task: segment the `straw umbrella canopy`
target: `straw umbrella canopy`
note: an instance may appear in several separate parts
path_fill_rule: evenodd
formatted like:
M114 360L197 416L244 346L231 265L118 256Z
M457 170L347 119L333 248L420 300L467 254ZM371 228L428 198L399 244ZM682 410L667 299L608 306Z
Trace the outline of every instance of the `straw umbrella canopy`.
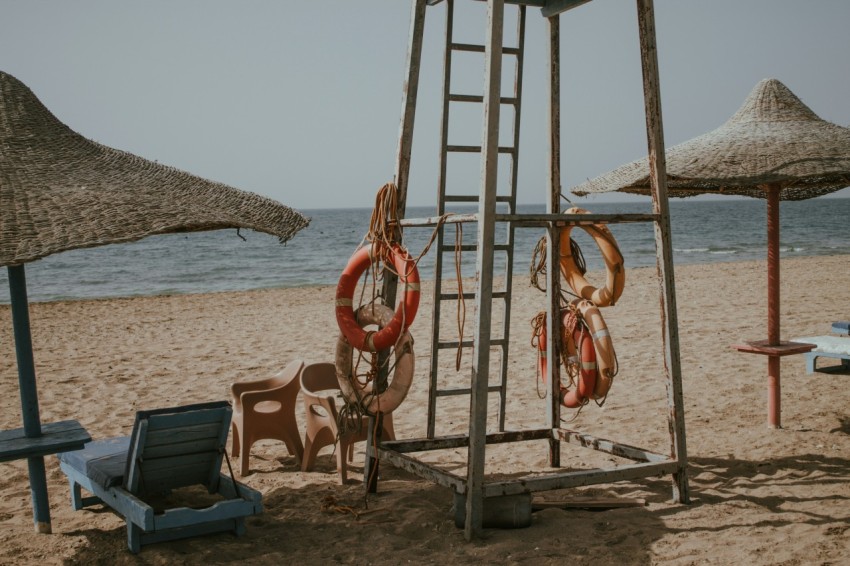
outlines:
M37 531L50 532L43 455L82 444L88 437L84 430L73 432L66 426L41 428L38 406L23 264L62 251L137 240L150 235L232 228L247 228L275 235L284 243L310 222L300 213L269 198L201 178L85 139L58 120L20 80L0 71L0 266L8 267L24 429L0 432L0 461L28 457Z
M708 193L766 198L765 186L778 186L780 200L802 200L823 195L850 185L850 129L822 120L782 83L775 79L765 79L758 83L738 111L723 126L666 150L668 196L685 197ZM579 196L612 191L649 195L650 188L648 159L644 157L577 186L571 191Z
M850 186L850 129L822 120L783 84L775 79L765 79L758 83L739 110L724 124L715 130L668 149L666 155L668 195L678 197L687 197L705 193L748 196L767 199L768 265L768 339L735 346L738 350L768 355L768 426L780 428L779 356L809 351L814 346L780 341L779 289L779 201L809 199ZM580 196L612 191L649 195L650 187L648 158L642 158L573 188L572 192Z

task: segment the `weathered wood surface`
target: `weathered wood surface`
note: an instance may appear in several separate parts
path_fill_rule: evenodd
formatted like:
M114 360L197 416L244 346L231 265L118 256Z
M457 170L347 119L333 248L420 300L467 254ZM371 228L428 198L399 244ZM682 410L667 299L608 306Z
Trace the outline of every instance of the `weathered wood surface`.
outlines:
M662 284L662 291L660 301L664 370L667 383L668 405L668 420L671 437L671 452L678 464L673 483L673 499L686 504L689 500L687 476L687 457L681 368L670 217L667 188L666 159L663 130L654 11L653 0L637 0L638 21L643 80L651 191L653 211L659 217L654 224L657 272Z
M469 446L469 437L465 435L449 435L430 439L417 439L388 441L381 444L385 449L402 453L416 452L464 447ZM507 431L487 434L484 439L486 444L496 444L508 442L528 441L552 438L552 431L546 428L517 431Z
M596 510L605 509L640 507L646 507L646 500L642 498L631 499L612 497L574 497L559 499L540 497L534 497L532 500L532 511L535 511L552 508L569 509L592 509Z
M808 352L816 347L816 345L802 342L783 341L773 344L768 340L751 341L742 343L734 344L731 347L741 352L758 354L772 356L780 356L794 355Z
M527 213L511 214L501 214L497 213L494 217L495 222L512 222L518 227L540 226L545 227L552 224L558 227L563 227L569 225L586 225L616 223L630 223L653 222L659 219L657 214L643 213L625 213L603 214L598 213L580 214ZM441 223L448 224L476 222L480 219L478 213L453 214L447 213L449 215L443 217L439 216L420 218L412 218L400 220L399 224L404 227L418 227L435 226Z
M484 487L484 496L489 497L576 487L636 479L676 472L679 465L674 461L669 462L660 462L640 463L622 466L614 469L605 469L583 470L540 475L507 481L486 483Z
M640 462L666 462L671 460L670 456L659 454L640 448L593 436L589 434L579 432L565 429L560 429L555 431L555 435L565 441L569 442L573 442L585 447L591 448L598 451L608 453L620 457Z
M484 128L482 144L481 180L478 223L476 273L478 277L473 334L474 343L472 368L468 460L465 537L468 541L482 534L483 508L482 488L484 480L488 385L490 369L490 355L494 254L489 244L495 240L495 227L496 196L498 188L498 164L500 101L504 12L504 0L488 0L484 87Z
M41 424L41 436L35 437L27 437L24 428L0 431L0 462L8 461L80 449L88 442L91 441L91 437L77 420L69 420L52 423Z

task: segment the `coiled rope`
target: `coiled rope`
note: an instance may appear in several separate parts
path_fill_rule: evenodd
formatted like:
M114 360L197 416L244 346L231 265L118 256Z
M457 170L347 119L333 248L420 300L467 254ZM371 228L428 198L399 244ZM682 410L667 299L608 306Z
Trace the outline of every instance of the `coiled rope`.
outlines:
M547 255L546 236L543 236L534 247L529 272L531 285L544 293L546 289L545 285L547 270L546 265ZM570 238L570 251L578 269L583 276L586 272L586 263L581 249L579 245L574 239ZM566 304L565 294L570 296L577 297L574 293L561 289L562 299L562 303Z

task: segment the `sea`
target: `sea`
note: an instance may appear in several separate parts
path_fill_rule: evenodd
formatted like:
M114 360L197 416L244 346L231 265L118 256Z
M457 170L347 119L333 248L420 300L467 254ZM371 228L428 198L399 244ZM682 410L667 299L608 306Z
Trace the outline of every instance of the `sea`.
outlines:
M301 210L312 222L284 245L275 237L245 229L152 236L139 241L64 252L25 265L29 301L33 302L178 294L335 285L350 256L364 240L372 211L368 208ZM671 199L670 204L674 265L766 259L766 202L760 199L716 200ZM780 203L781 258L842 254L850 255L850 198L823 198ZM653 223L623 223L609 225L625 258L626 267L654 266L656 259ZM545 231L540 227L515 229L514 278L527 277L535 246ZM423 253L434 233L434 227L409 227L404 230L404 242L414 258ZM581 204L595 213L648 213L652 211L648 202ZM582 230L573 229L589 270L602 269L604 265L595 244ZM445 243L453 245L459 236L466 243L474 243L477 224L464 224L460 235L455 225L445 226ZM434 279L434 258L437 253L436 243L420 258L419 269L422 279ZM475 275L475 253L469 250L460 256L463 276ZM10 303L7 271L0 269L0 303ZM407 218L434 217L434 208L408 207ZM443 256L446 276L454 277L454 251ZM520 205L519 212L545 212L544 205ZM496 274L505 272L504 254L496 253ZM507 234L497 230L496 243L504 242ZM465 213L475 209L460 207L452 212Z

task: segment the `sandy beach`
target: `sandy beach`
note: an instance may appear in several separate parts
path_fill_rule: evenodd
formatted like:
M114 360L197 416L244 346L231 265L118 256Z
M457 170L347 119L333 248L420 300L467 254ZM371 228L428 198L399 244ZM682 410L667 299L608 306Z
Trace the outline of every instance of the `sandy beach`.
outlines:
M766 338L766 277L764 261L675 267L692 504L673 504L669 476L548 493L560 497L587 496L645 500L646 506L599 511L551 509L535 512L530 528L513 530L486 529L484 539L468 543L451 518L452 492L387 464L382 466L379 492L365 499L362 484L363 444L358 445L348 484L340 486L330 448L320 454L315 471L302 473L281 442L262 441L253 447L252 473L242 480L263 493L265 513L248 519L244 537L221 534L147 546L136 557L127 552L124 520L105 508L72 511L67 483L54 456L46 457L53 535L35 535L25 460L0 465L0 564L211 564L238 563L467 564L843 564L850 560L850 375L806 374L803 355L782 359L782 430L768 430L766 412L767 363L765 357L738 353L731 343ZM77 418L95 439L128 434L136 410L226 399L231 382L269 377L292 360L333 361L337 331L333 306L333 286L244 292L32 304L30 309L42 422ZM603 310L622 367L603 408L590 404L577 415L565 409L570 428L655 451L669 453L656 276L652 267L628 270L625 293L617 305ZM850 320L849 255L782 260L782 338L828 334L832 320ZM538 398L529 320L545 305L545 296L517 276L514 282L507 429L538 428L545 425L544 402ZM393 417L398 438L423 437L426 429L431 286L425 285L420 313L412 329L418 359L412 391ZM22 427L10 310L0 305L0 379L3 389L0 429ZM517 476L547 470L547 443L537 440L488 449L487 472ZM561 464L570 469L612 466L625 460L564 443ZM438 404L438 433L465 431L469 408L459 399ZM463 474L465 451L446 451L428 455L437 464ZM358 513L340 512L322 505L328 496ZM471 336L473 316L468 312L466 329ZM468 381L468 371L450 379Z

